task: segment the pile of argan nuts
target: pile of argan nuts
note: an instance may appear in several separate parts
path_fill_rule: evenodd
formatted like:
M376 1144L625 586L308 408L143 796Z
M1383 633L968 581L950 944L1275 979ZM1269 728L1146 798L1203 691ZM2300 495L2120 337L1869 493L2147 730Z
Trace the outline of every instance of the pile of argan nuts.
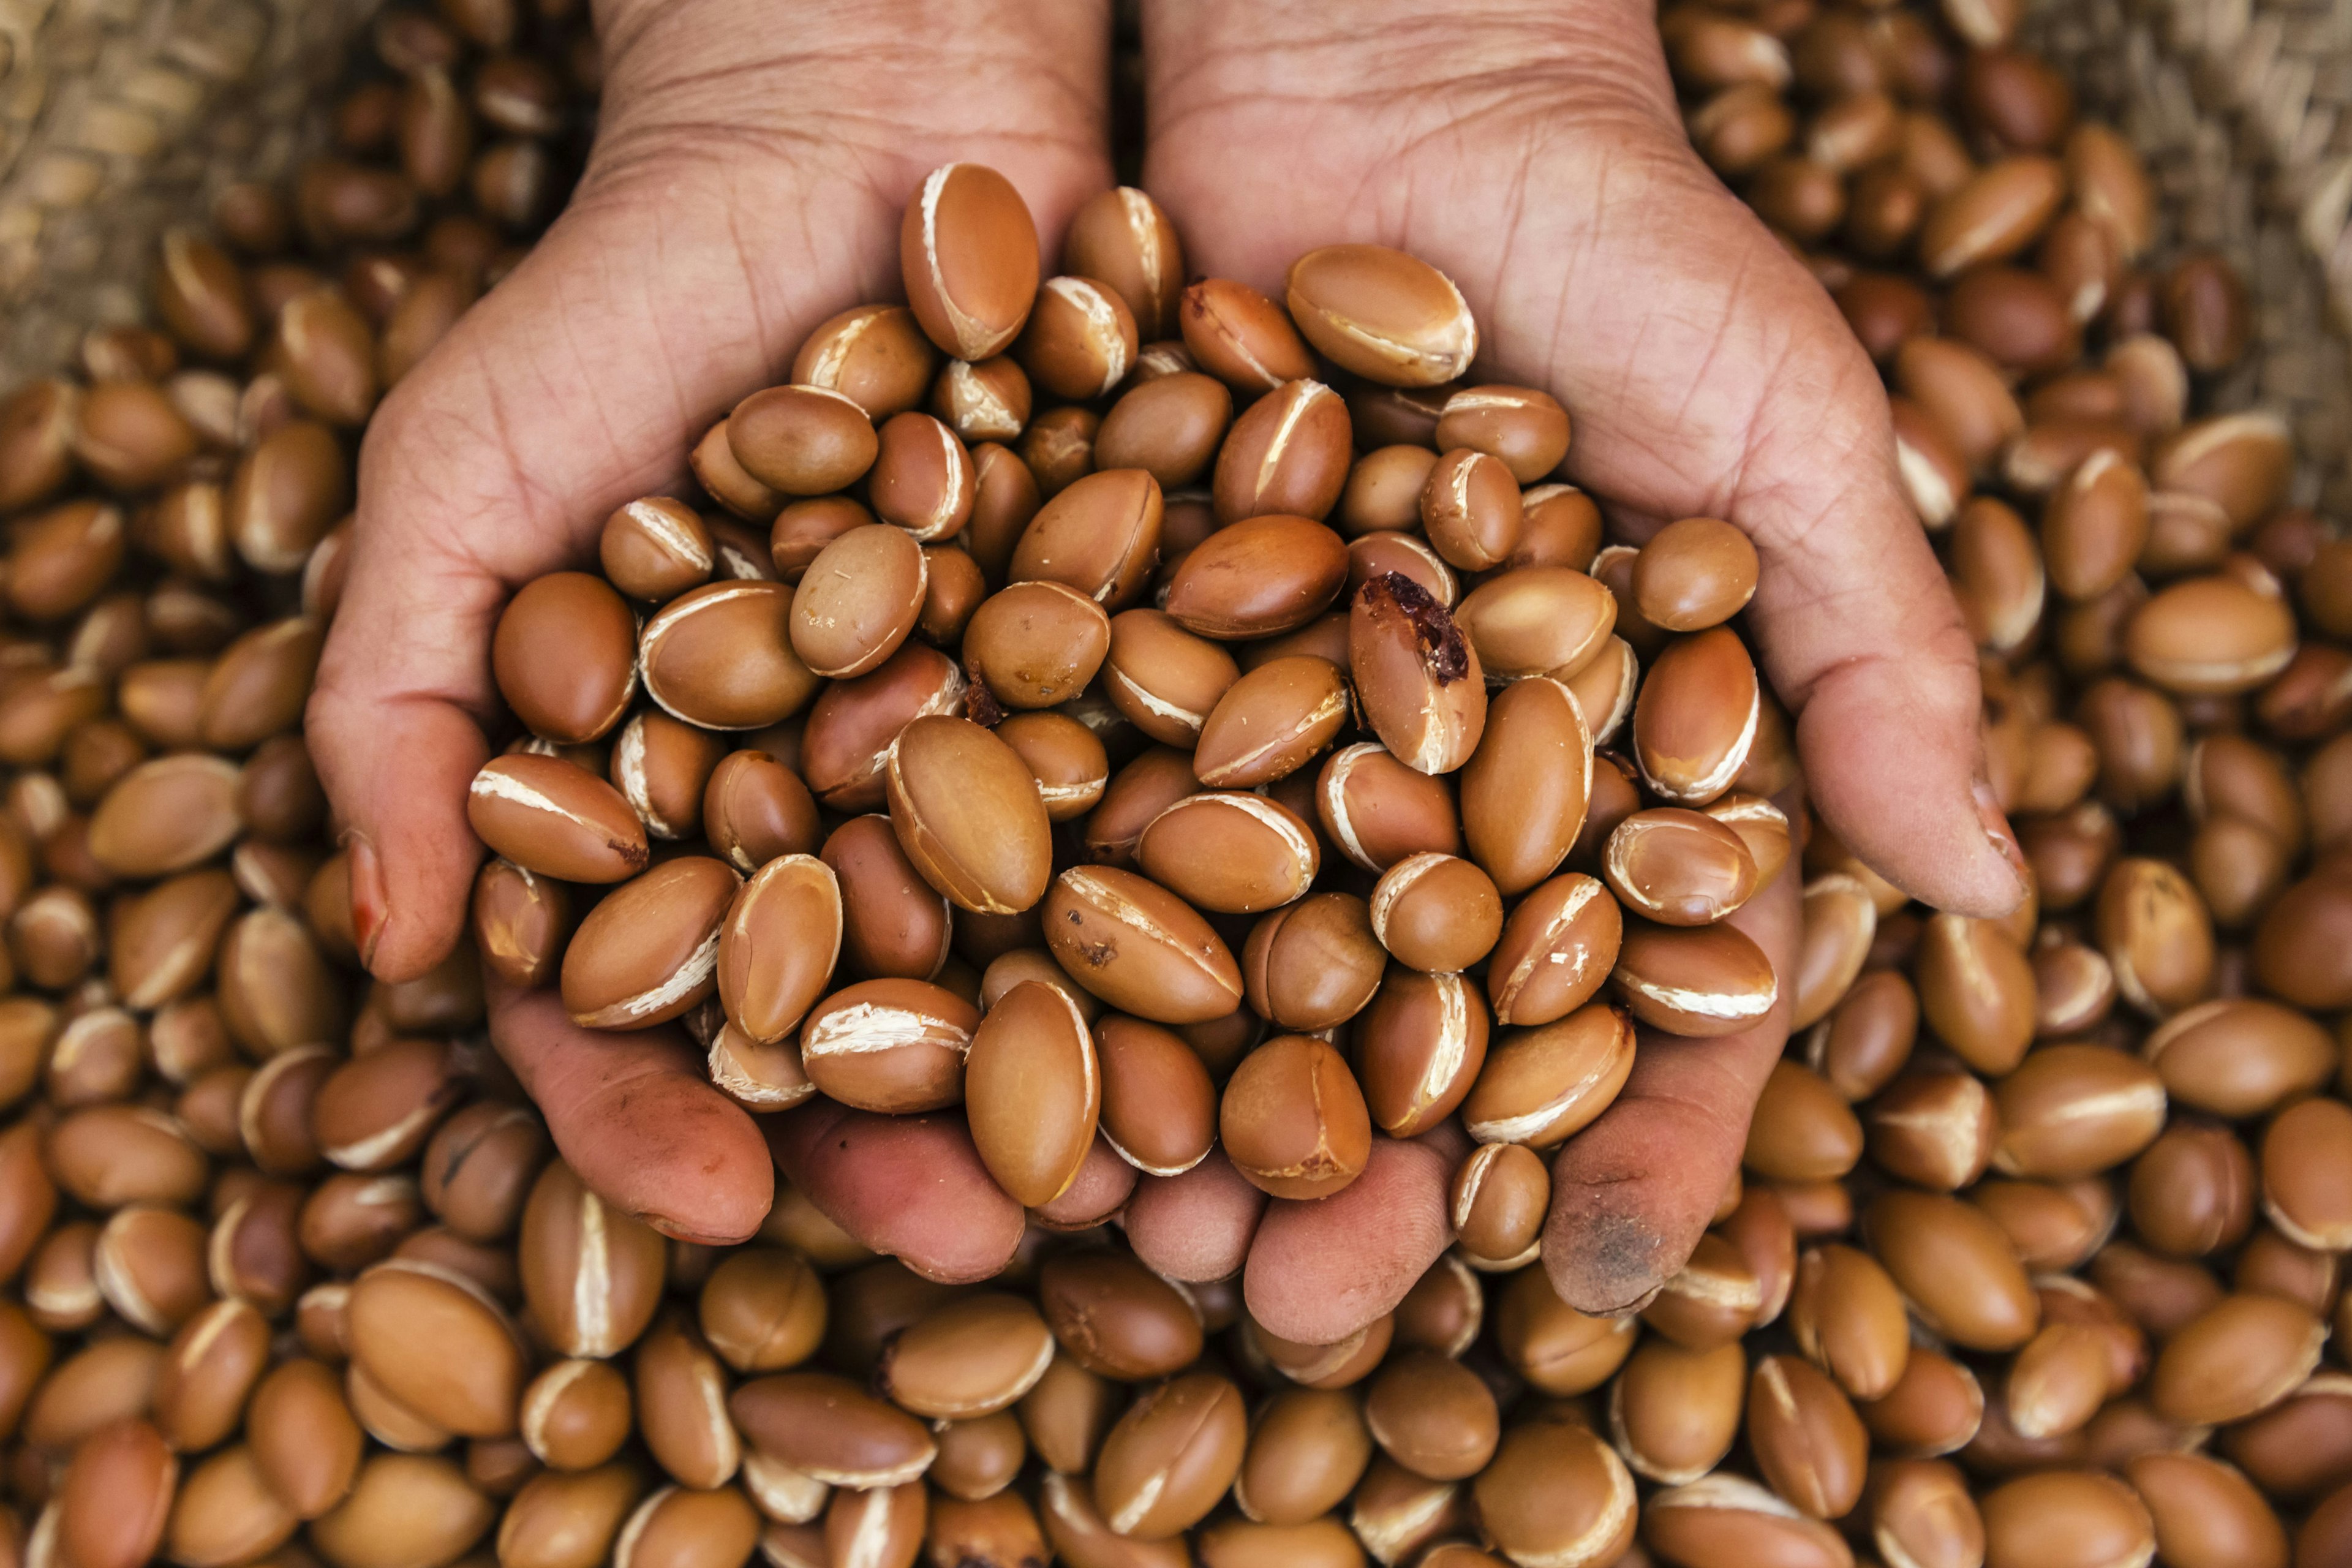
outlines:
M2153 203L2134 153L2008 38L2002 0L1948 0L1943 15L1773 0L1663 18L1696 143L1822 276L1894 383L1904 477L1983 647L1991 773L2038 879L2038 902L2000 922L1914 909L1798 811L1785 722L1734 630L1757 568L1736 530L1691 519L1630 550L1558 470L1570 415L1538 391L1467 383L1476 330L1447 280L1399 252L1342 246L1301 258L1281 299L1184 275L1178 236L1139 191L1088 203L1045 282L1027 211L987 169L941 169L909 205L902 243L909 303L847 310L693 448L699 495L622 507L593 564L518 593L493 650L516 742L475 783L477 942L417 983L367 981L299 720L341 580L357 427L558 201L593 106L594 51L571 6L453 0L379 19L377 63L289 204L248 187L163 250L153 331L93 333L84 373L0 401L0 899L8 975L0 1005L0 1568L597 1568L1203 1567L1628 1568L2336 1568L2352 1560L2351 1112L2338 1018L2352 1001L2352 541L2287 500L2292 444L2270 416L2189 419L2200 385L2243 353L2250 306L2215 259L2146 272ZM668 1241L583 1188L482 1037L481 963L608 1029L677 1019L709 1047L714 1081L757 1113L820 1095L873 1112L961 1111L989 1172L1036 1220L1003 1279L950 1288L865 1252L787 1184L759 1240L728 1250ZM1619 1092L1643 1025L1690 1036L1739 1029L1786 986L1798 1021L1714 1230L1638 1319L1589 1319L1559 1300L1534 1256L1553 1152ZM1137 1177L1219 1157L1285 1199L1339 1192L1372 1146L1454 1119L1477 1147L1453 1188L1457 1242L1391 1314L1338 1346L1286 1342L1249 1321L1236 1281L1170 1281L1136 1261L1111 1222ZM1794 859L1806 879L1803 952L1786 977L1721 919Z

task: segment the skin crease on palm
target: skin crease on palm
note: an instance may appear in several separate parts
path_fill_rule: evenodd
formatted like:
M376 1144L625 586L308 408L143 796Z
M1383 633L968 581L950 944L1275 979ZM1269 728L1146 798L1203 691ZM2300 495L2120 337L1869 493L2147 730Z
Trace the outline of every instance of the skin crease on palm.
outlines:
M2021 895L2013 843L1976 778L1978 686L1970 641L1896 484L1882 392L1831 302L1684 144L1649 10L1623 0L1471 5L1363 0L1339 29L1318 0L1188 0L1144 7L1150 134L1144 180L1185 236L1192 274L1237 277L1278 296L1287 262L1316 245L1363 239L1411 248L1455 279L1479 317L1483 377L1549 387L1578 420L1570 477L1607 498L1628 535L1683 514L1727 516L1756 538L1765 567L1748 632L1795 724L1814 807L1860 855L1927 902L1973 914L2004 913ZM458 941L478 847L464 823L465 784L488 753L488 637L505 596L533 575L591 560L603 517L631 497L682 487L684 447L741 395L780 379L804 332L847 303L895 297L898 213L927 168L957 159L993 164L1024 193L1050 258L1071 210L1107 183L1108 16L1096 0L875 0L796 6L785 29L772 0L600 5L609 64L603 132L578 198L530 258L384 404L363 453L355 569L326 653L308 733L352 845L355 918L373 973L392 980L423 973ZM1010 1258L1024 1215L984 1175L957 1117L888 1120L820 1104L756 1121L709 1087L682 1031L589 1035L544 992L492 997L493 1037L583 1180L674 1236L731 1242L754 1231L772 1195L771 1162L859 1239L940 1279L982 1279ZM1137 1181L1122 1219L1138 1256L1175 1279L1243 1278L1253 1315L1285 1338L1335 1341L1390 1309L1448 1242L1444 1185L1467 1144L1454 1128L1380 1148L1354 1184L1319 1205L1266 1201L1216 1154L1183 1176ZM1784 1013L1739 1037L1689 1042L1645 1033L1625 1094L1560 1154L1543 1257L1562 1296L1590 1311L1640 1303L1695 1245L1737 1164L1754 1097L1787 1037ZM1789 973L1800 923L1795 866L1733 918Z

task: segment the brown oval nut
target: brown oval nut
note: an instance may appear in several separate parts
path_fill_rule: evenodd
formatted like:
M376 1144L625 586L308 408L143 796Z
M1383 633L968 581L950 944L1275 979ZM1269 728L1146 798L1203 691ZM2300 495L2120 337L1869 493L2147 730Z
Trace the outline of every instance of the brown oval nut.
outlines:
M1476 355L1476 323L1456 287L1434 268L1403 252L1379 246L1356 244L1328 247L1309 252L1292 264L1286 285L1290 314L1314 347L1345 369L1388 386L1434 386L1457 378Z
M2104 447L2086 457L2045 500L2039 537L2051 585L2063 596L2076 601L2095 600L2122 582L2145 547L2150 531L2147 482L2137 467Z
M893 305L864 305L845 310L819 324L802 343L792 364L791 381L795 384L817 387L847 396L878 422L921 405L938 358L908 308Z
M2263 1132L2260 1152L2263 1207L2272 1223L2289 1239L2315 1250L2340 1251L2352 1247L2352 1199L2348 1199L2344 1175L2352 1163L2352 1111L2342 1101L2323 1098L2303 1101L2280 1113Z
M913 536L900 528L877 523L851 529L824 546L791 595L789 631L793 652L815 675L847 679L875 668L892 654L913 629L923 605L928 580L927 559Z
M1101 800L1107 789L1109 769L1108 754L1092 731L1077 720L1058 712L1031 712L1013 715L997 725L995 734L1017 753L1036 781L1049 820L1057 824L1083 817Z
M1643 546L1633 563L1633 590L1644 618L1669 632L1691 633L1719 625L1744 607L1755 593L1759 566L1755 547L1739 529L1714 518L1694 517L1669 523Z
M562 953L572 934L573 921L569 893L559 884L501 858L487 862L477 878L469 912L472 931L484 966L508 984L529 990L555 978Z
M1500 1422L1494 1394L1477 1374L1454 1360L1428 1351L1412 1351L1387 1363L1372 1381L1365 1396L1364 1419L1375 1440L1393 1459L1416 1474L1438 1480L1462 1480L1478 1472L1493 1455L1500 1436Z
M801 737L799 769L810 791L824 805L837 811L866 811L880 807L886 801L885 771L889 745L901 729L913 720L929 715L962 713L967 703L968 685L954 662L933 648L908 642L878 668L855 680L829 684L812 706Z
M1482 1143L1456 1171L1449 1191L1449 1215L1465 1255L1475 1266L1509 1267L1534 1257L1549 1202L1549 1172L1541 1158L1519 1143Z
M1596 1433L1578 1425L1541 1420L1522 1422L1503 1434L1493 1459L1478 1475L1472 1487L1484 1534L1514 1563L1542 1563L1562 1568L1592 1568L1619 1560L1633 1543L1638 1511L1633 1479L1615 1452Z
M709 580L716 559L709 531L692 509L671 498L656 496L625 503L608 517L599 541L599 560L607 579L631 597L659 602Z
M1115 1534L1147 1541L1175 1535L1203 1518L1229 1488L1240 1468L1246 1441L1246 1415L1239 1390L1227 1379L1206 1372L1181 1376L1142 1395L1107 1434L1094 1473L1096 1498L1104 1520Z
M1868 1436L1844 1394L1811 1363L1791 1356L1769 1356L1759 1361L1751 1378L1747 1426L1749 1443L1759 1468L1775 1491L1814 1518L1838 1518L1851 1511L1863 1491Z
M729 1399L729 1411L748 1441L761 1453L826 1485L866 1489L902 1485L922 1475L937 1455L937 1445L918 1419L868 1394L845 1378L818 1373L787 1373L755 1379L738 1387Z
M1517 479L1500 460L1468 447L1445 453L1430 473L1420 498L1420 518L1430 544L1449 563L1465 571L1485 570L1507 561L1517 543L1524 523L1524 510Z
M1349 550L1334 531L1304 516L1277 514L1255 515L1219 530L1187 554L1171 577L1164 603L1165 613L1189 631L1222 641L1275 636L1305 626L1328 609L1347 583Z
M702 1286L698 1310L698 1328L719 1355L736 1371L748 1373L779 1371L806 1360L822 1342L828 1311L822 1284L805 1259L790 1248L761 1247L733 1251L720 1261Z
M2183 426L2158 445L2149 458L2148 478L2157 491L2187 491L2221 506L2233 530L2249 527L2270 514L2284 499L2291 468L2292 437L2283 417L2265 409L2211 416Z
M1217 1092L1201 1058L1175 1032L1115 1013L1103 1017L1095 1027L1095 1040L1101 1079L1099 1131L1114 1153L1145 1173L1166 1176L1181 1174L1204 1159L1215 1138Z
M1224 384L1193 371L1184 370L1130 386L1104 417L1096 439L1096 462L1103 468L1139 468L1150 473L1165 491L1194 485L1206 474L1233 420L1233 395Z
M2162 1129L2168 1106L2164 1087L2155 1070L2125 1052L2086 1044L2057 1043L2035 1050L1995 1087L2000 1136L1993 1155L1993 1166L2007 1174L2063 1180L2106 1170L2141 1152Z
M997 999L971 1033L964 1064L963 1092L974 1146L997 1184L1026 1208L1042 1208L1070 1188L1093 1143L1101 1110L1103 1086L1093 1037L1084 1016L1062 986L1027 980ZM985 1414L974 1412L918 1412L935 1415Z
M922 879L908 859L885 816L854 817L828 837L819 857L833 868L841 887L844 920L844 954L851 971L880 976L928 979L940 972L949 954L952 906Z
M1509 569L1475 587L1455 611L1456 619L1475 648L1488 679L1511 682L1538 674L1564 681L1591 665L1608 647L1616 619L1616 600L1604 587L1580 571L1559 565L1537 565Z
M742 880L725 863L704 857L688 857L665 862L614 889L584 918L566 953L561 981L565 1007L576 1024L593 1028L642 1028L680 1016L712 993L721 926Z
M2226 574L2191 579L2165 587L2137 608L2125 626L2124 649L2134 669L2162 689L2179 693L2227 695L2251 690L2269 681L2292 660L2297 646L2294 616L2273 579L2263 574L2262 588Z
M967 442L1001 442L1017 439L1030 421L1033 397L1026 375L1013 359L1000 354L977 363L952 359L940 370L931 387L930 410ZM1033 511L1037 498L1032 493L1028 501ZM981 460L975 453L976 481Z
M1471 982L1458 973L1428 973L1393 967L1355 1028L1355 1042L1364 1100L1376 1124L1394 1138L1416 1136L1451 1114L1465 1100L1486 1059L1488 1023L1485 1009Z
M1412 968L1440 973L1465 970L1490 952L1502 928L1502 904L1493 880L1473 862L1444 855L1422 852L1400 861L1384 872L1370 897L1370 914L1375 935L1394 958Z
M2065 172L2054 159L2022 153L1990 163L1936 205L1919 233L1919 259L1934 278L1947 279L1977 263L2004 260L2021 252L2039 234L2065 196Z
M156 1379L153 1400L156 1428L176 1452L196 1452L215 1446L235 1434L242 1423L248 1396L268 1365L270 1331L267 1321L250 1303L232 1299L215 1301L183 1324L171 1342Z
M1601 862L1610 888L1629 909L1648 920L1676 926L1707 925L1738 909L1756 889L1759 880L1753 858L1738 834L1707 816L1683 808L1666 807L1634 813L1614 827L1605 844Z
M971 457L954 431L929 415L908 411L889 416L878 430L877 457L867 476L866 494L876 514L884 523L895 525L920 542L932 542L953 535L970 521L975 502L975 475Z
M1673 641L1659 656L1641 687L1633 715L1634 752L1648 787L1675 804L1702 806L1729 790L1748 761L1760 721L1761 694L1753 663L1739 638L1727 628L1718 627Z
M1374 1447L1357 1397L1349 1391L1285 1388L1273 1394L1257 1412L1234 1494L1236 1504L1249 1518L1271 1524L1299 1524L1316 1519L1347 1499L1371 1458Z
M1729 925L1676 928L1635 921L1626 925L1612 979L1636 1019L1673 1034L1706 1037L1734 1033L1750 1026L1769 1013L1779 994L1779 984L1769 958L1743 933Z
M1393 570L1413 579L1451 611L1456 607L1461 596L1459 580L1451 567L1416 532L1383 531L1358 535L1349 543L1349 590L1351 595L1370 578Z
M1027 323L1013 351L1032 380L1057 398L1076 403L1108 395L1126 377L1137 356L1138 323L1118 290L1108 283L1080 275L1048 278L1038 290Z
M1267 514L1301 516L1320 522L1338 503L1347 482L1351 454L1349 413L1344 400L1328 386L1310 379L1289 380L1244 411L1234 423L1218 452L1211 487L1216 519L1224 524Z
M769 535L769 558L779 578L796 584L819 552L835 539L856 528L873 524L875 517L864 505L847 496L835 495L794 501L776 513Z
M1371 930L1367 902L1350 894L1328 892L1311 895L1257 921L1246 943L1242 963L1246 1000L1255 1013L1286 1030L1310 1031L1330 1028L1362 1012L1380 986L1388 958Z
M1164 509L1160 488L1150 474L1138 468L1089 473L1067 485L1044 505L1020 533L1005 570L1010 582L1052 581L1076 589L1110 608L1120 607L1141 590L1153 566L1160 545Z
M2116 861L2101 885L2096 911L2098 942L2112 966L2118 992L2137 1008L2158 1017L2203 999L2210 986L2214 963L2211 919L2195 888L2180 871L2164 861L2137 857Z
M1309 654L1274 658L1239 677L1219 698L1201 730L1192 765L1200 783L1213 788L1247 788L1289 776L1329 743L1349 719L1350 708L1345 674L1328 659Z
M783 584L755 580L712 583L678 596L648 620L638 637L637 653L647 694L667 712L683 722L717 730L757 729L780 722L807 704L821 682L793 651L789 637L794 594Z
M1610 1391L1609 1417L1612 1445L1630 1468L1642 1477L1669 1485L1687 1484L1712 1471L1738 1437L1748 1371L1745 1354L1737 1343L1693 1352L1655 1338L1638 1347Z
M965 1059L981 1018L978 1009L955 993L920 980L886 979L858 983L831 994L810 1011L801 1029L800 1047L806 1074L827 1097L858 1109L894 1114L936 1110L960 1102L964 1095Z
M467 821L491 851L533 873L574 882L606 883L621 881L645 869L649 850L643 824L621 793L590 773L559 757L520 753L491 759L468 785Z
M297 726L317 668L324 629L315 620L297 616L270 623L241 637L222 652L202 688L198 718L201 741L210 749L226 752L242 752Z
M1135 846L1137 863L1144 872L1198 908L1230 913L1255 912L1294 901L1307 891L1320 866L1320 851L1311 827L1287 807L1270 798L1247 793L1209 791L1176 800L1148 825Z
M1249 395L1313 375L1315 365L1306 345L1281 306L1244 283L1213 277L1186 287L1179 302L1179 324L1184 345L1200 369Z
M1039 284L1038 242L1034 220L1018 192L1000 173L977 163L950 163L930 171L907 205L899 237L900 267L910 304L925 332L944 353L962 361L982 361L1009 346L1027 321Z
M611 782L652 837L670 841L698 836L701 826L699 814L709 778L723 756L723 744L716 736L656 710L643 710L633 716L614 736L607 769Z
M781 760L764 751L748 749L728 754L713 770L704 790L700 817L709 844L740 872L748 875L777 856L807 852L821 843L815 803L801 776Z
M161 1544L179 1474L178 1461L152 1424L132 1418L104 1425L81 1440L64 1467L54 1502L45 1514L54 1527L54 1549L75 1563L101 1568L125 1568L149 1561Z
M1307 1036L1285 1036L1266 1043L1245 1057L1224 1089L1220 1110L1220 1136L1236 1170L1259 1189L1280 1198L1320 1198L1341 1190L1360 1173L1370 1154L1371 1125L1365 1100L1346 1063L1327 1042Z
M1431 774L1451 772L1467 761L1484 731L1487 703L1478 656L1449 615L1423 588L1401 574L1390 573L1367 581L1353 601L1349 624L1349 667L1367 721L1393 756L1416 771Z
M1513 1030L1494 1047L1461 1109L1464 1131L1480 1142L1520 1142L1541 1151L1557 1144L1605 1111L1633 1072L1633 1024L1612 1006L1586 1006L1531 1030Z
M1064 584L1044 581L1013 584L985 599L976 609L964 633L962 650L966 668L997 702L1007 709L1026 710L1055 706L1077 697L1101 667L1115 640L1111 624L1099 604ZM1120 616L1157 614L1150 611L1128 611Z
M874 464L880 446L871 417L858 404L841 393L816 386L791 385L765 388L739 402L725 423L726 444L736 463L755 481L786 496L819 496L845 489L865 475Z
M1549 679L1534 678L1509 684L1490 701L1486 729L1460 775L1461 815L1469 852L1506 896L1523 892L1549 876L1572 849L1584 827L1591 798L1592 746L1580 706L1566 688Z
M619 721L635 689L636 630L633 616L620 595L600 579L578 573L557 573L533 580L518 592L500 616L492 648L493 668L502 698L534 733L562 745L582 742L602 736Z
M1433 441L1441 452L1470 447L1502 461L1520 485L1535 485L1563 460L1570 442L1570 420L1565 408L1552 396L1537 389L1500 384L1460 388L1448 395L1439 415Z
M1055 1340L1036 1308L1023 1298L992 1291L955 1297L930 1309L887 1342L873 1376L877 1390L903 1409L935 1421L971 1419L1009 1408L1039 1382L1055 1355Z
M1104 690L1114 706L1150 738L1165 745L1188 746L1193 744L1211 710L1241 673L1230 654L1213 640L1192 635L1162 610L1139 608L1123 612L1109 622L1107 657L1102 665Z
M89 853L101 869L125 879L142 879L184 870L212 858L236 838L243 826L236 808L237 769L226 760L194 752L155 758L131 768L106 792L89 819L87 844Z
M1925 1326L1964 1348L1990 1351L2015 1349L2030 1339L2040 1321L2040 1308L2008 1238L1983 1212L1951 1197L1898 1191L1876 1198L1865 1211L1865 1231L1873 1249Z
M1463 845L1453 795L1443 781L1405 765L1376 742L1360 742L1335 752L1318 775L1316 795L1318 820L1341 852L1360 868L1377 873L1416 852L1459 853Z
M2058 1562L2122 1563L2150 1561L2155 1550L2154 1527L2147 1508L2132 1489L2109 1475L2088 1469L2049 1469L2007 1481L1981 1499L1987 1564L2003 1565Z
M970 721L936 715L914 720L892 741L885 771L891 826L910 863L932 886L960 907L980 913L1012 914L1035 905L1051 874L1051 826L1034 777L1009 746Z
M450 1269L395 1258L373 1267L353 1283L347 1310L347 1331L354 1363L392 1398L436 1426L465 1436L493 1438L513 1433L527 1371L524 1345L517 1330L484 1288Z
M312 1135L328 1161L346 1170L374 1172L406 1164L415 1157L445 1114L466 1090L467 1076L446 1040L394 1038L345 1062L321 1082L310 1108Z
M1655 1494L1644 1512L1642 1535L1653 1551L1674 1562L1712 1568L1759 1559L1804 1568L1843 1568L1854 1560L1850 1550L1832 1526L1804 1515L1772 1490L1727 1471Z
M2036 993L2032 965L1999 923L1939 913L1929 920L1920 938L1915 970L1923 1017L1940 1038L1978 1071L1997 1075L2013 1070L2032 1039Z
M1891 1275L1871 1256L1848 1246L1833 1244L1809 1249L1800 1259L1788 1306L1790 1329L1800 1350L1855 1399L1872 1401L1888 1397L1902 1381L1912 1354L1904 1300Z
M1621 908L1599 881L1581 873L1568 873L1538 886L1514 908L1491 954L1486 984L1498 1024L1538 1026L1566 1016L1594 996L1614 966L1623 931Z
M730 1020L758 1044L772 1045L783 1038L824 992L839 954L843 927L841 888L832 868L813 856L793 853L770 861L741 884L720 928L716 963L719 996Z

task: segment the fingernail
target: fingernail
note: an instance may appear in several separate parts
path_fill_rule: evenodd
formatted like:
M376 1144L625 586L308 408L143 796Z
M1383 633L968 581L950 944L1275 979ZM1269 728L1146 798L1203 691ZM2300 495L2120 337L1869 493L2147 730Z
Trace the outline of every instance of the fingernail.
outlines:
M1989 841L2016 872L2021 889L2029 884L2031 873L2014 834L1989 781L1979 777L1972 782L1972 794L1980 825Z
M746 1238L735 1237L720 1237L698 1233L666 1217L650 1214L639 1214L636 1217L662 1236L671 1240L696 1245L718 1247L733 1245Z
M356 945L363 966L372 969L376 949L388 914L388 904L380 861L371 843L363 835L354 832L347 836L346 846L350 858L351 911Z

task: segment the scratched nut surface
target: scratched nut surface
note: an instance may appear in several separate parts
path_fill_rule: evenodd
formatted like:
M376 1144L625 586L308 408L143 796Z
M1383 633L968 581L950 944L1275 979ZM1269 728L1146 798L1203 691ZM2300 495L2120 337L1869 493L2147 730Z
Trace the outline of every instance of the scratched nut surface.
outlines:
M966 1058L981 1018L979 1009L954 992L921 980L882 979L856 983L832 993L812 1008L801 1025L800 1047L804 1070L824 1095L857 1109L897 1114L938 1110L963 1099Z

